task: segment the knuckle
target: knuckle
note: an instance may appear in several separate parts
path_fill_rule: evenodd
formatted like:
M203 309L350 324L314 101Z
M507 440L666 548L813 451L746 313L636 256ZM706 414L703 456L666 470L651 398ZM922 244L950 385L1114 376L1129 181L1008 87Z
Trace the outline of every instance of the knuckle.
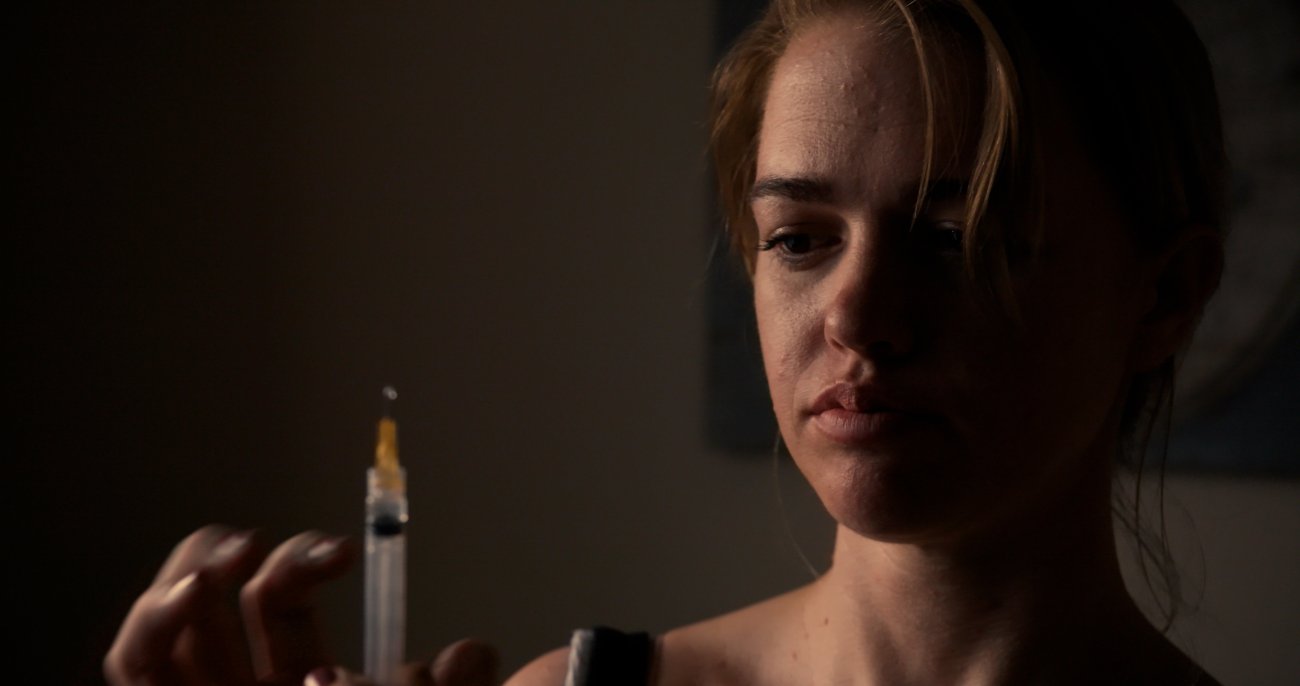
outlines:
M179 542L173 549L159 574L163 577L173 577L199 565L207 558L215 543L229 533L230 529L220 525L210 524L191 533ZM166 580L160 577L159 581Z
M230 532L230 528L217 524L208 524L196 530L183 539L177 549L188 550L192 550L196 548L204 548L209 547L212 543Z
M279 597L285 594L292 595L302 592L304 585L314 585L320 581L311 573L318 565L307 559L309 548L326 538L325 534L313 530L300 533L278 545L264 560L257 570L239 590L240 607L246 612L254 611L268 605L274 605Z
M309 530L300 533L288 539L277 548L277 552L281 552L286 555L292 555L301 552L316 542L325 537L325 534L317 530Z
M127 648L119 642L113 645L105 656L102 665L103 673L108 683L114 686L126 686L131 683L144 672L144 665L140 664L138 660L127 659Z
M276 576L259 572L239 590L239 606L245 614L253 616L261 616L266 612L273 611L280 612L279 607L284 604L282 599L286 592L285 583Z
M289 574L298 567L306 552L312 545L324 537L321 533L314 531L308 531L296 535L277 546L265 560L250 583L256 582L259 586L264 587L276 584L277 580Z
M250 607L262 605L267 594L267 590L268 586L266 581L267 577L265 574L259 573L242 586L239 593L240 604L244 607Z
M116 645L108 651L102 662L102 671L108 683L114 686L118 686L123 683L122 679L123 673L120 655Z

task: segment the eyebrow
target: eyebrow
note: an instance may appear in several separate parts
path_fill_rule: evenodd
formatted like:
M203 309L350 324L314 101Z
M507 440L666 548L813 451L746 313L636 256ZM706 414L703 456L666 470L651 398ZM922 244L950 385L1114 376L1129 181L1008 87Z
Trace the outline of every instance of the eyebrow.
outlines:
M777 197L797 202L821 203L829 204L835 201L834 186L828 181L812 177L791 177L773 176L756 180L748 198L751 203L762 198ZM944 177L929 180L924 189L924 196L926 204L964 199L970 185L966 179ZM921 189L918 183L909 188L905 197L916 198Z
M798 202L829 203L835 198L832 185L825 180L807 177L766 177L756 181L749 195L750 202L769 197L779 197Z

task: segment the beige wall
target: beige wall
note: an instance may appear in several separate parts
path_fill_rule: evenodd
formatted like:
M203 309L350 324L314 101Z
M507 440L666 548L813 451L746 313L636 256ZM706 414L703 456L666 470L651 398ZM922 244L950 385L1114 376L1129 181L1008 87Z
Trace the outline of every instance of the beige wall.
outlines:
M712 36L707 2L432 3L351 8L280 4L209 16L198 10L49 12L33 20L19 152L26 296L18 314L29 356L18 376L19 480L39 494L46 522L34 584L47 591L31 626L72 643L74 678L88 678L118 619L176 538L209 520L262 528L270 539L309 527L359 535L363 481L381 385L398 385L403 448L411 479L411 648L418 655L469 632L498 640L510 666L565 640L569 629L598 622L657 631L761 598L809 578L796 546L823 566L829 526L788 466L775 476L771 459L712 454L702 443L704 269L711 240L702 124ZM1292 684L1300 663L1285 638L1298 635L1300 488L1296 483L1176 477L1180 551L1191 561L1183 521L1195 522L1204 556L1204 609L1180 629L1195 653L1229 684ZM344 660L357 664L360 575L354 573L329 592L329 611Z
M1295 637L1300 634L1300 498L1300 485L1294 481L1238 479L1224 477L1173 475L1168 478L1166 510L1170 541L1189 602L1192 606L1175 624L1172 636L1187 652L1198 657L1225 684L1293 684L1300 676L1300 652L1295 651Z

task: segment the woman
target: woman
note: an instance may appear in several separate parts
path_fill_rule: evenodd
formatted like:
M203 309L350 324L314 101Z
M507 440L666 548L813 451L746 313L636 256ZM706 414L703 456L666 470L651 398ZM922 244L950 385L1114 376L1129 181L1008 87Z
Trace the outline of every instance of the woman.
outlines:
M715 81L714 149L732 240L751 273L766 375L784 443L838 526L832 567L803 588L727 615L668 632L657 640L649 673L632 676L656 684L1215 684L1142 616L1121 580L1112 534L1111 481L1116 456L1144 449L1143 436L1171 385L1174 363L1217 283L1222 261L1222 146L1212 81L1201 45L1170 2L1095 2L1079 9L1028 0L804 2L778 0L723 61ZM196 675L206 681L330 682L349 678L329 665L312 622L307 589L343 570L354 553L339 541L308 534L287 542L262 562L246 537L206 528L181 546L128 618L105 665L112 682L168 681ZM483 683L491 662L478 644L462 642L445 652L424 682ZM234 618L209 610L214 592L252 574L241 595L256 654L245 657ZM539 658L506 683L520 686L564 683L571 652L562 648Z

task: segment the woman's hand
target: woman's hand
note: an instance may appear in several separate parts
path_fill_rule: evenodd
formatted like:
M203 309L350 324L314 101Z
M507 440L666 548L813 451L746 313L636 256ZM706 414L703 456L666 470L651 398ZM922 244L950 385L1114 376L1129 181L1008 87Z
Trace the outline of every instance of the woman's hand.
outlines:
M475 639L464 639L446 647L431 664L409 663L403 669L400 683L406 686L493 686L497 685L498 657L496 650L488 644ZM305 681L305 686L373 686L373 681L339 668L321 667L310 672Z
M314 603L314 589L344 573L358 554L354 545L344 539L313 532L298 534L266 555L252 534L209 525L189 536L175 548L152 583L132 607L104 661L105 675L112 686L166 686L176 684L288 686L309 683L366 684L365 680L336 667L323 636ZM432 664L407 664L402 683L425 686L491 686L496 681L497 657L494 648L480 641L466 639L444 649Z
M355 547L345 540L315 532L299 533L266 556L250 532L238 532L210 525L194 533L176 547L149 588L133 606L104 662L105 675L113 686L134 686L138 684L300 684L310 669L334 663L326 649L313 599L315 587L342 574L356 557Z

